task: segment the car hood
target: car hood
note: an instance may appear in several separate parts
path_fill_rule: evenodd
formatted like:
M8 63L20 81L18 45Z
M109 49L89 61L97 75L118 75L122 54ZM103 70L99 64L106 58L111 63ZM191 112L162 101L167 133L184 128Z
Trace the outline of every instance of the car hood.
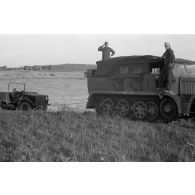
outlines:
M26 95L33 96L48 96L46 95L40 94L36 92L25 92Z

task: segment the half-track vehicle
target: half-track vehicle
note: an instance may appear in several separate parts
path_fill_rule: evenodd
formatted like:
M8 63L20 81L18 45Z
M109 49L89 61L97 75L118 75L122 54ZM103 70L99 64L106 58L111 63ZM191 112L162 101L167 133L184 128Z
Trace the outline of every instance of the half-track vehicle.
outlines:
M26 86L25 83L20 83L12 82L8 84L8 91L6 92L0 92L0 106L2 109L13 110L29 111L39 109L46 110L48 105L49 105L48 102L49 100L47 95L38 94L37 92L26 92L25 90ZM12 90L12 86L16 86L16 88L13 88ZM17 88L21 88L19 92ZM22 87L22 91L21 89Z
M166 121L171 121L177 119L178 117L191 116L195 113L195 62L182 59L176 59L172 67L174 77L172 87L170 90L165 90L159 89L159 82L160 68L164 65L164 61L161 57L146 55L148 56L132 56L112 58L104 61L97 61L97 69L89 70L85 73L87 78L89 95L86 108L95 109L98 114L112 115L115 114L125 117L129 117L136 120L143 120L154 121L158 119Z

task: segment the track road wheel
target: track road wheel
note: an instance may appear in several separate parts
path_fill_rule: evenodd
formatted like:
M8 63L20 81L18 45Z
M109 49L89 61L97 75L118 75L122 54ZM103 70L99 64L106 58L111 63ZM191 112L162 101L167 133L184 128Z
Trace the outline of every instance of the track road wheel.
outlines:
M128 101L124 99L120 99L122 100L118 100L116 107L117 114L123 117L125 117L129 114L130 108Z
M159 114L159 110L158 105L154 102L150 101L147 103L148 109L147 117L146 117L148 121L150 121L151 122L156 120Z
M100 104L100 110L101 114L106 115L112 115L114 112L114 102L109 98L107 98L103 100Z
M178 109L176 104L175 101L169 98L166 98L162 100L160 104L160 113L167 123L168 122L172 121L178 118Z
M24 111L31 111L32 109L32 108L31 104L25 101L23 102L19 105L19 110Z
M148 110L146 103L145 103L142 101L137 101L139 102L135 102L132 107L132 110L134 118L138 120L144 120L147 114Z

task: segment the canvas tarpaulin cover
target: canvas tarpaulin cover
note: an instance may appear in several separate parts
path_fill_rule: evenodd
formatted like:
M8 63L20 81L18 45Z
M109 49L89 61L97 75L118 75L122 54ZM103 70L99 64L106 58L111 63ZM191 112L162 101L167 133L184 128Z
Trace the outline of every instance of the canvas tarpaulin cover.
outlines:
M161 65L163 64L163 60L161 57L157 56L147 55L143 55L145 56L126 56L111 58L107 60L95 62L97 63L97 66L96 75L108 75L118 73L119 66L120 67L128 67L131 69L132 64L133 65L137 65L138 66L141 64L152 64ZM193 61L182 59L176 59L175 62L177 64L195 64L195 62Z
M147 64L154 61L158 61L162 59L161 58L156 56L151 56L147 55L149 56L135 56L119 57L113 58L103 61L98 61L97 64L97 68L96 75L104 75L118 73L119 66L120 67L129 67L130 70L131 68L131 66L135 64L135 65L139 66L141 64Z

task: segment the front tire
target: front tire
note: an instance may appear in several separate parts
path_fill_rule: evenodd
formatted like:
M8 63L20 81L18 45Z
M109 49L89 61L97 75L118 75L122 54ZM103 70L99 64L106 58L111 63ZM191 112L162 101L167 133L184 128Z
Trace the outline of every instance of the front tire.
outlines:
M32 106L29 102L23 101L25 102L20 103L19 108L19 110L24 111L31 111L32 110Z
M160 113L166 122L169 122L177 119L178 117L178 110L177 105L174 100L173 100L170 98L166 98L162 100L160 104Z

